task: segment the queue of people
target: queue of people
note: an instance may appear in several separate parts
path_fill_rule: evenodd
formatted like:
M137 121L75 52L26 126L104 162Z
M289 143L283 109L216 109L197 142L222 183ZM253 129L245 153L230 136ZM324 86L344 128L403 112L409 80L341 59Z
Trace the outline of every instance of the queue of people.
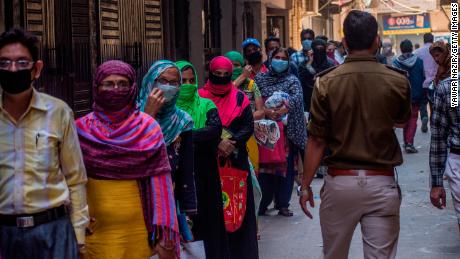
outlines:
M311 218L306 203L314 204L310 184L320 164L329 166L321 196L320 214L325 258L346 258L355 224L362 223L365 242L364 252L367 257L395 258L399 229L400 190L393 168L403 162L393 127L403 127L406 153L415 153L414 138L419 109L428 95L426 62L433 61L439 65L433 78L430 167L432 171L431 202L438 208L445 207L444 170L451 186L457 213L460 219L460 183L458 177L460 141L460 110L448 107L450 79L450 57L446 45L436 42L426 48L432 60L413 52L412 42L401 42L402 55L391 60L394 67L379 64L375 55L383 46L378 36L376 18L359 11L352 11L345 21L343 42L333 42L309 29L301 32L302 50L290 54L277 37L265 39L265 61L260 42L252 37L242 43L242 53L235 50L210 60L206 83L200 87L195 65L187 61L161 60L154 62L139 86L134 68L120 60L106 61L97 68L92 85L93 111L74 122L72 111L64 102L34 90L34 82L39 79L44 65L38 56L37 37L21 29L13 29L0 35L0 172L0 258L148 258L154 256L161 259L178 258L189 252L188 244L195 244L207 259L258 259L258 217L266 215L272 203L280 216L291 217L290 203L299 164L303 161L304 174L299 193L302 210ZM256 125L264 124L274 130L268 133ZM367 83L357 90L358 77ZM260 138L276 140L268 146ZM366 200L366 205L354 203L356 199ZM376 187L389 189L384 193L376 191ZM355 192L358 185L363 191ZM447 171L446 160L451 166Z

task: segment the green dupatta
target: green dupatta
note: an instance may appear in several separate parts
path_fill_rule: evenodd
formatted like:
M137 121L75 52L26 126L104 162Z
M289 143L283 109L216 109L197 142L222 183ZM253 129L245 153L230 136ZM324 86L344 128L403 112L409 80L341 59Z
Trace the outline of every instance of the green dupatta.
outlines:
M179 93L179 97L176 104L178 108L182 109L189 114L192 118L194 122L194 129L204 128L206 123L207 117L206 115L209 110L217 108L211 100L203 98L198 95L198 80L195 68L192 64L186 61L179 61L175 63L179 68L181 72L186 68L190 67L193 71L195 78L195 84L191 85L187 84L181 85Z

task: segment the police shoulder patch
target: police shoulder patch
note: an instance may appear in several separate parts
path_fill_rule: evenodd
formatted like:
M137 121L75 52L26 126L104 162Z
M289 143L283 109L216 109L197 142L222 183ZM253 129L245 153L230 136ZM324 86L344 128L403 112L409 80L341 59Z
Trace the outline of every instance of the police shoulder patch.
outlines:
M385 67L389 69L399 73L407 77L408 75L407 71L397 68L393 67L394 66L385 65Z
M339 66L334 66L332 67L327 69L321 72L316 74L314 78L316 80L317 78L325 75L337 68Z

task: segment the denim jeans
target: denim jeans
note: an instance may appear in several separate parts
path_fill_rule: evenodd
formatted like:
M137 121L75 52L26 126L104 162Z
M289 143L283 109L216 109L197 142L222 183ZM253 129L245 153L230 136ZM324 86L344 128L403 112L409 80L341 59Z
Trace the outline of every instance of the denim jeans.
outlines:
M420 117L422 121L427 120L427 122L429 118L428 114L427 107L429 101L428 99L428 95L427 91L424 91L424 96L420 101L419 103L420 107Z

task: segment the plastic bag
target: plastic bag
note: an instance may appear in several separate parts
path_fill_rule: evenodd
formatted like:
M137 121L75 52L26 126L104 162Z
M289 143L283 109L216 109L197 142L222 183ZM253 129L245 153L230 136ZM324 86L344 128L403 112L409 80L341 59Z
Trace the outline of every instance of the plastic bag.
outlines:
M275 121L269 120L259 120L254 122L254 136L258 144L272 150L274 149L275 145L280 138L280 130L277 123Z
M271 109L276 109L280 108L284 105L288 105L289 94L286 93L281 91L275 91L272 96L267 99L265 103L265 107ZM279 119L279 121L282 121L284 125L287 125L287 119L288 115L286 114Z

